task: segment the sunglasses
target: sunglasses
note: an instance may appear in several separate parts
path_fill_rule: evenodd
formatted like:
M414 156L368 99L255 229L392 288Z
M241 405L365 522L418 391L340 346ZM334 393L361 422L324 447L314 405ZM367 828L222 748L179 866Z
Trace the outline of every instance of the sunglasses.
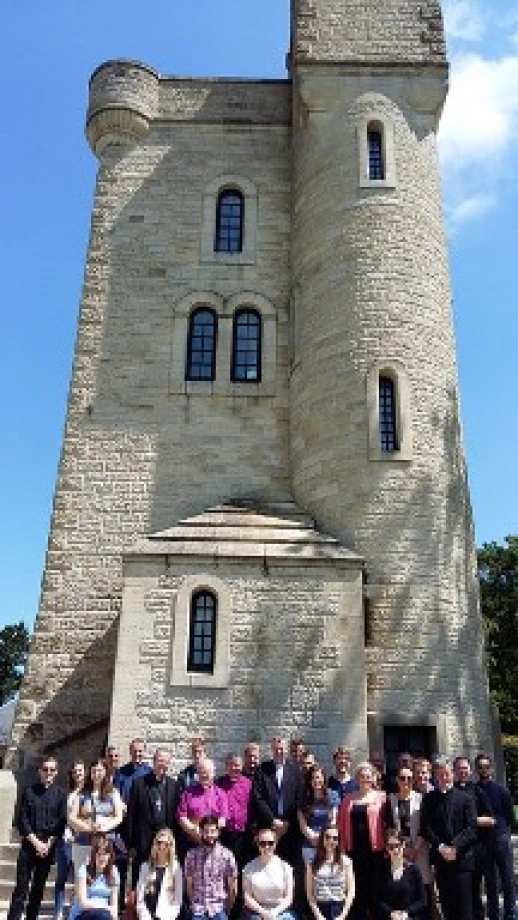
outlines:
M338 834L327 833L324 835L324 839L329 840L336 841L340 840Z
M57 772L56 768L54 767L46 767L44 766L40 768L40 772L47 773L53 773Z
M165 840L160 840L156 842L156 845L159 847L169 847L169 842Z
M398 779L403 782L411 782L413 778L411 775L399 775Z
M258 847L261 848L273 848L275 844L276 843L272 840L260 840L258 843Z

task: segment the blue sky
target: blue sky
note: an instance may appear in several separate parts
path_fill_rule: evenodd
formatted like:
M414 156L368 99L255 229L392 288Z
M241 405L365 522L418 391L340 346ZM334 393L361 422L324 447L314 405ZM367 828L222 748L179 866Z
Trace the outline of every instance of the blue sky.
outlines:
M167 74L283 77L289 25L288 0L196 0L189 4L175 0L111 0L28 2L5 0L0 11L2 100L0 160L3 212L0 253L2 285L0 386L3 398L0 404L0 624L24 619L30 625L36 613L65 411L96 167L83 135L88 78L99 62L114 57L136 58ZM517 298L514 272L518 258L518 184L515 177L518 152L518 0L494 0L490 8L473 0L450 0L446 10L453 66L451 95L445 114L441 142L452 264L464 426L478 543L518 532L517 465Z

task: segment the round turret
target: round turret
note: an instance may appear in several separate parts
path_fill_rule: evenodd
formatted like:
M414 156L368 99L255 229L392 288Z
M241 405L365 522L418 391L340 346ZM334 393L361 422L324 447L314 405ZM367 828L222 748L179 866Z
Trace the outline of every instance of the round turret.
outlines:
M107 146L125 144L136 141L146 135L158 111L159 76L155 70L137 62L126 60L107 61L94 71L90 81L90 91L86 130L88 140L94 153L99 157Z

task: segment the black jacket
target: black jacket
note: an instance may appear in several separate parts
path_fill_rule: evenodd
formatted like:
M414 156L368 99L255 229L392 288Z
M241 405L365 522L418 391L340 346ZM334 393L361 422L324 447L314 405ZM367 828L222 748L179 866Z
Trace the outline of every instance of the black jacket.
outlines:
M157 782L155 772L139 777L132 785L128 807L128 839L131 848L135 849L139 857L148 858L154 836L159 828L155 818L155 794ZM172 777L166 776L164 780L164 810L162 816L162 826L171 829L176 834L176 813L178 805L177 783Z
M395 880L392 875L390 864L386 862L380 867L375 879L376 899L380 918L390 918L394 910L405 911L411 919L421 917L426 904L426 895L421 874L417 866L413 864L405 866L401 879Z
M303 785L301 769L291 761L284 762L282 788L278 789L276 781L276 768L273 759L262 763L255 773L253 778L250 805L250 815L252 823L256 826L271 826L273 820L280 818L294 825L297 821L297 812L301 805ZM278 809L278 802L282 794L283 813L279 816Z
M22 794L18 814L17 829L22 837L27 837L32 833L40 839L46 841L51 837L58 838L62 836L66 825L67 813L67 795L60 787L53 785L47 787L40 782L26 788Z
M459 870L470 870L474 868L474 848L477 838L477 815L474 799L465 792L453 787L445 793L438 790L433 790L424 796L421 808L421 835L430 845L430 859L433 864L446 864L439 851L439 846L443 844L455 847L457 851L457 858L454 863L447 863L450 867Z

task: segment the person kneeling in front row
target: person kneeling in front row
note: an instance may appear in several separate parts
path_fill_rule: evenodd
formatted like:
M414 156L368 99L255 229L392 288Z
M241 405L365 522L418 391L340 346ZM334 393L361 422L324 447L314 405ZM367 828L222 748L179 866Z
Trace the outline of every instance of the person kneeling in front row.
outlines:
M169 829L165 828L157 833L153 841L149 860L141 865L137 887L137 895L136 904L139 920L176 920L182 906L183 890L183 877L181 868L176 856L174 837Z
M103 835L96 835L93 839L89 858L87 862L79 867L76 874L76 895L69 914L69 920L117 920L118 912L119 873L114 864L114 853L112 845Z
M296 914L291 910L294 885L292 867L275 855L276 838L271 828L258 829L255 840L260 855L247 864L243 871L243 894L245 907L243 915L246 920L296 920Z
M344 920L349 915L355 894L354 874L351 859L340 851L338 826L331 825L321 831L314 860L306 865L306 894L315 920Z

